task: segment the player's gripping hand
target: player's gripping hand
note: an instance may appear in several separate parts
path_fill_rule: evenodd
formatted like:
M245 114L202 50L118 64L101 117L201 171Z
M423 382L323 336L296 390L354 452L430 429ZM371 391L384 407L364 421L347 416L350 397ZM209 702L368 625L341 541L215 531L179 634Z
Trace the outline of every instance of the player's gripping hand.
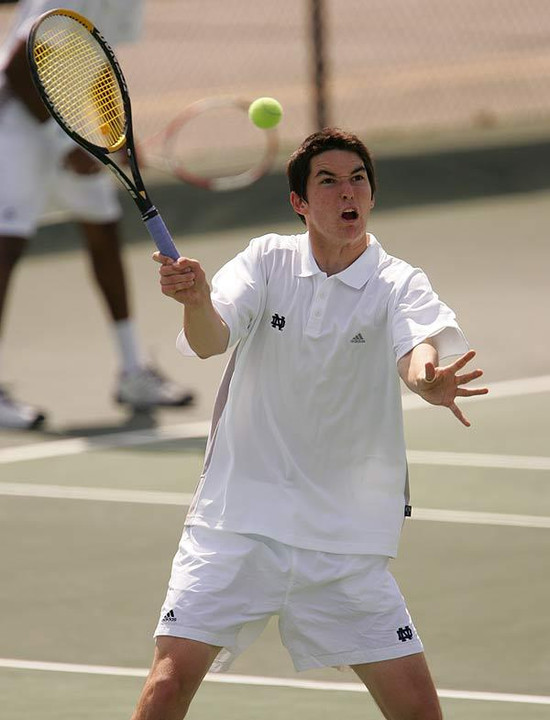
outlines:
M193 305L197 306L210 301L210 289L203 269L198 261L183 257L174 260L157 251L153 255L153 259L162 266L159 270L161 290L163 294L168 296L185 305Z
M464 373L459 373L476 355L475 351L471 350L450 364L442 367L435 367L433 363L429 362L425 364L425 378L418 381L418 393L428 402L435 405L441 405L449 408L458 420L468 428L471 424L457 405L455 401L457 397L469 397L488 393L488 388L464 388L463 386L477 379L483 375L483 371L479 369Z

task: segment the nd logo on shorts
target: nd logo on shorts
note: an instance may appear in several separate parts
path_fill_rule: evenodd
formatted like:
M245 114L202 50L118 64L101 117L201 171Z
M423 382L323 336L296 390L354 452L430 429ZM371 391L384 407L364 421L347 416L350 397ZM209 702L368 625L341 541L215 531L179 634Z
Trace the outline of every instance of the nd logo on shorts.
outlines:
M406 625L408 626L398 628L396 632L398 637L401 642L405 642L413 639L413 633L410 626Z

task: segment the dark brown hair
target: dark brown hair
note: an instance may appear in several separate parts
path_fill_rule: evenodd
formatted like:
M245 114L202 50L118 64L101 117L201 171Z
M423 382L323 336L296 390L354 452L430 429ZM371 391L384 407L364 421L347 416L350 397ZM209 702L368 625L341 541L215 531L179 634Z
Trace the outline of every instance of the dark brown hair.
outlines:
M287 165L287 175L290 192L294 191L302 200L307 200L307 184L311 167L311 159L317 155L326 151L337 149L356 153L361 159L365 167L373 198L376 190L376 179L373 159L369 151L362 141L355 135L337 128L329 127L308 136L289 158ZM298 216L304 221L303 215Z

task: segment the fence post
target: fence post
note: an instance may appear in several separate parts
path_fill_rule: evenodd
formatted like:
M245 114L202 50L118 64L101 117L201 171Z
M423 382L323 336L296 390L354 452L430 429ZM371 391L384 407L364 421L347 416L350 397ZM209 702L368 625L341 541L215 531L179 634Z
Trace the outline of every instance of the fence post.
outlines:
M326 72L325 39L325 19L324 0L310 0L310 14L312 49L313 83L312 81L314 96L314 121L316 130L320 130L328 125L328 112L326 92Z

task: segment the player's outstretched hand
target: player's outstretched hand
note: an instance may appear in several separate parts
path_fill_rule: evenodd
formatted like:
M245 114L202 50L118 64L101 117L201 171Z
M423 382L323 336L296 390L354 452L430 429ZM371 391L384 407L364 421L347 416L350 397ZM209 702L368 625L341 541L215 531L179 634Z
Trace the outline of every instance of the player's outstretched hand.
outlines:
M160 264L159 274L162 293L185 305L199 305L210 298L210 289L203 269L198 261L183 257L174 260L157 251L153 255L153 260Z
M449 408L460 422L469 428L471 424L457 405L455 401L457 397L469 397L488 393L488 388L464 388L463 386L483 376L483 371L479 369L464 373L459 373L476 355L475 350L470 350L451 364L443 367L435 367L431 362L425 363L425 378L418 383L418 393L428 402L435 405L441 405Z

